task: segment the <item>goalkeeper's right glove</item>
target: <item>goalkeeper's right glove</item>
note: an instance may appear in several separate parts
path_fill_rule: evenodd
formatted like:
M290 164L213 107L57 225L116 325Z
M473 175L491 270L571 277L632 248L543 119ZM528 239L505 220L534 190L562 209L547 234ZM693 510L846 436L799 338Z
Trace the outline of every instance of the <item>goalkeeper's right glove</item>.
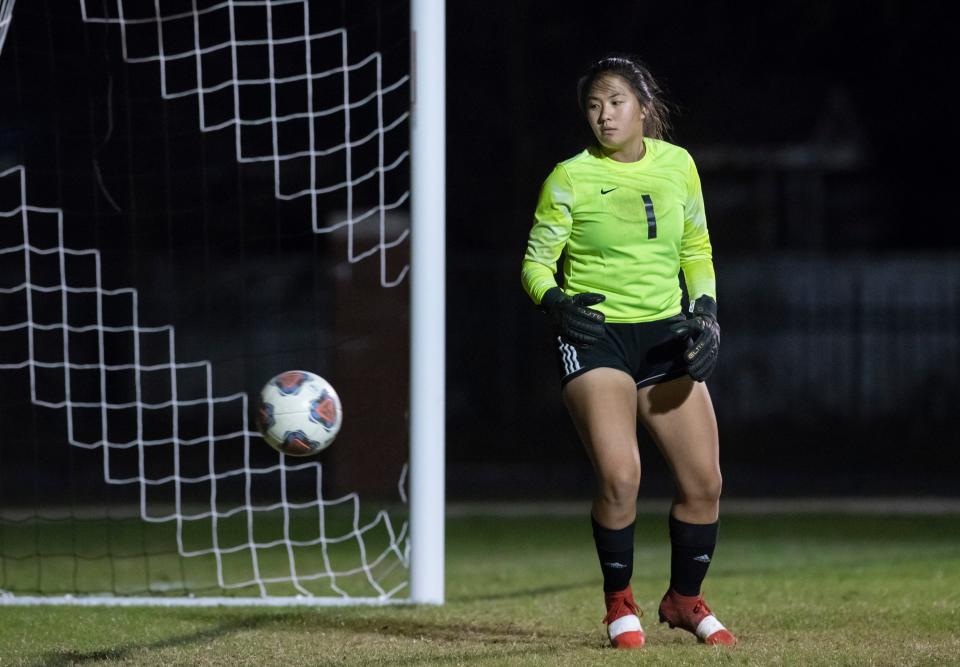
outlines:
M717 319L717 304L713 298L704 294L695 300L692 306L691 315L685 321L674 324L670 328L677 335L688 340L688 347L684 355L690 377L696 381L703 382L711 375L717 363L720 340L720 329Z
M603 334L605 317L603 313L589 307L605 301L605 296L597 293L583 293L568 297L558 286L547 290L542 299L540 305L552 319L557 333L563 341L581 347L588 347L596 342Z

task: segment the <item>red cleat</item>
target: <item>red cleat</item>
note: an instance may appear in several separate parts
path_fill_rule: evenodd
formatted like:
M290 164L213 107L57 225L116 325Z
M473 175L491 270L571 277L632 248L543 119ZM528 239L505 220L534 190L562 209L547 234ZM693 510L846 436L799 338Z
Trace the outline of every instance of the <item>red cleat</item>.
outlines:
M662 623L668 623L670 628L682 628L694 634L700 642L713 645L735 645L737 640L716 618L701 596L686 596L682 595L670 589L664 597L659 608L659 618Z
M605 600L607 613L603 620L608 626L608 633L612 646L619 649L638 648L645 644L645 636L639 620L640 611L634 600L630 586L629 585L621 591L605 593Z

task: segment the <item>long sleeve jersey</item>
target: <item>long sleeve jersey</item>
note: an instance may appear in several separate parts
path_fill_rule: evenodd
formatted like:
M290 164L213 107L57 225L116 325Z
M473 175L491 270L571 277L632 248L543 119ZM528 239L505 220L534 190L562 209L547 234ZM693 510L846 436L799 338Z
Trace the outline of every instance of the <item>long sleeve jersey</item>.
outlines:
M700 182L694 162L687 150L664 141L645 137L645 156L637 162L625 163L608 158L595 149L588 149L556 166L543 184L522 267L522 286L537 305L547 290L558 285L555 276L558 259L562 258L563 290L569 295L584 292L599 292L607 299L596 307L611 322L649 322L676 315L682 309L679 272L682 268L690 301L705 293L716 299L716 284Z

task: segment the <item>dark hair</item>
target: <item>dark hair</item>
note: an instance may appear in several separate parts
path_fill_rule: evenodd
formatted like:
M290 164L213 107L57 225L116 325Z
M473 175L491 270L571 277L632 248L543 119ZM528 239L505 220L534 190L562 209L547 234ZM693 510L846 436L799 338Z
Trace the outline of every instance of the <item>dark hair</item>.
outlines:
M669 132L669 118L670 106L663 97L663 92L647 68L637 57L627 54L609 54L592 64L584 75L580 77L577 86L577 95L581 112L586 113L586 99L595 81L603 75L612 74L621 76L629 85L646 113L644 124L644 135L659 139L665 138Z

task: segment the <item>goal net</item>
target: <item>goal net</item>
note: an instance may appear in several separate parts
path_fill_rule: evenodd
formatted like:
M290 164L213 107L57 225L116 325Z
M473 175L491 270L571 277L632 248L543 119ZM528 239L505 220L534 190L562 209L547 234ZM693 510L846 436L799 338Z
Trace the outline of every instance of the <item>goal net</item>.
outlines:
M1 1L0 6L0 275L0 602L153 604L308 603L382 603L407 600L410 549L406 489L408 377L409 8L404 2L311 3L307 0L77 0L68 4ZM335 384L346 414L337 443L315 459L290 459L264 444L252 421L259 388L270 376L294 367L314 371Z
M14 0L0 0L0 54L2 51L6 35L8 29L13 8Z

